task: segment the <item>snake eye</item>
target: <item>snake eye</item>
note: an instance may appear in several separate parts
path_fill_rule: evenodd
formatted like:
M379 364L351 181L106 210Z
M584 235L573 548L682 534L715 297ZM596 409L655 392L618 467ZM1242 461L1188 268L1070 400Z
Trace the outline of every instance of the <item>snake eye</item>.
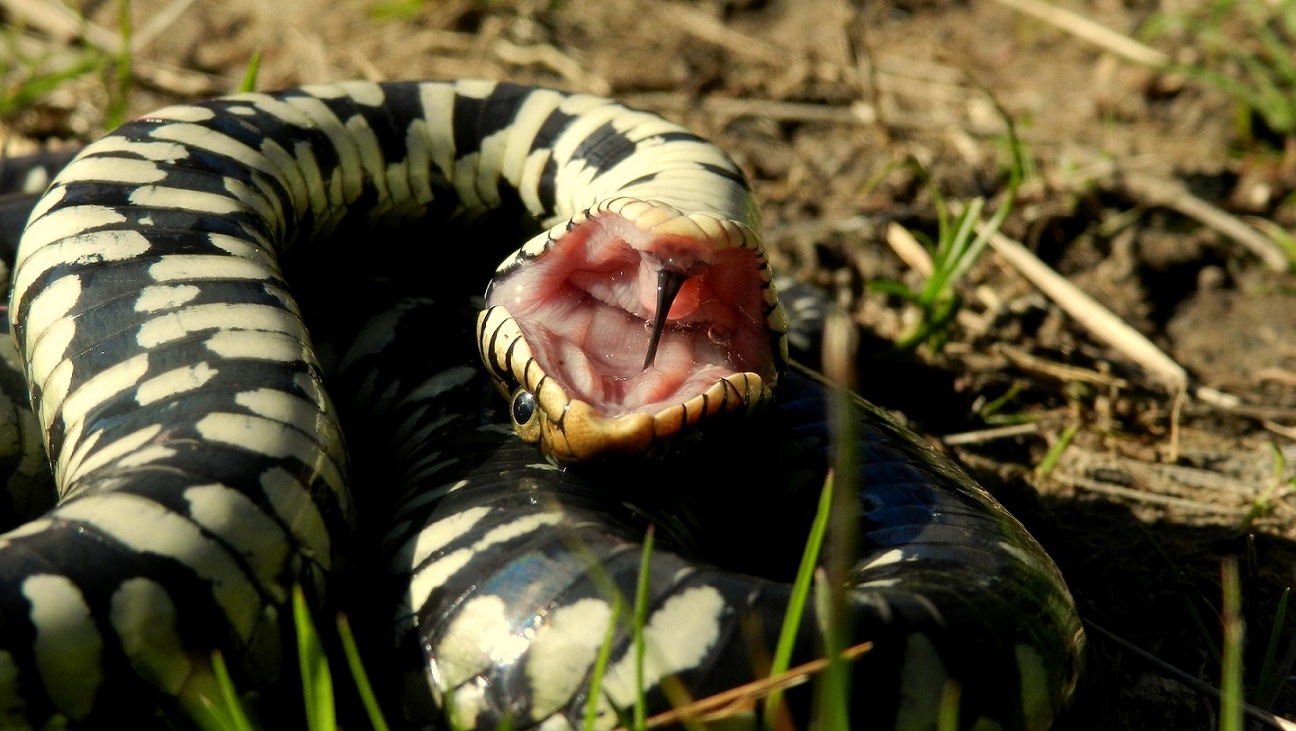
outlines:
M540 410L532 393L519 387L512 395L510 406L511 416L515 430L524 441L531 443L538 441L540 430Z

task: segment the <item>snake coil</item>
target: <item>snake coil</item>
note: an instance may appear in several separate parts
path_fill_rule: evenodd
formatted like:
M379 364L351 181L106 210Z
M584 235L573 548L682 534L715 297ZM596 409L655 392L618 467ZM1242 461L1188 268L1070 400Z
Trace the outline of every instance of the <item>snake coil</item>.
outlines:
M531 392L550 424L538 430L551 458L582 460L611 433L619 452L665 442L730 412L743 415L671 459L627 472L600 462L560 472L482 412L479 367L450 347L411 373L400 347L458 329L420 303L406 303L370 322L338 365L363 436L391 456L393 525L382 549L399 590L390 600L399 646L419 654L408 674L407 713L421 723L447 712L460 727L580 728L595 681L595 727L615 726L642 687L651 706L665 707L670 686L697 697L758 677L790 597L787 584L711 567L685 551L700 539L682 518L676 541L651 556L641 669L609 586L633 596L645 519L671 527L669 508L627 509L627 494L775 501L817 495L831 452L823 385L786 365L785 321L756 233L758 221L747 182L726 155L681 127L601 98L490 81L326 84L170 107L132 122L84 149L37 203L18 250L10 306L12 327L60 496L57 507L0 537L0 728L40 727L54 717L86 725L149 715L144 709L200 691L212 650L220 650L246 684L270 683L283 673L288 598L295 583L322 599L356 548L356 513L342 428L284 262L310 259L323 241L358 236L365 244L326 252L398 261L410 252L373 231L398 222L460 220L494 209L523 212L543 231L502 263L489 306L512 310L558 275L514 281L568 236L620 252L596 277L591 254L580 254L576 276L558 286L561 322L592 300L619 308L588 316L574 336L485 314L476 336L502 390ZM946 684L961 686L960 724L966 728L1045 729L1069 699L1078 675L1084 633L1055 566L1019 524L955 467L867 405L851 410L862 467L856 484L860 546L848 593L852 639L873 644L856 666L852 706L882 728L933 728ZM608 396L627 381L666 373L682 361L707 363L701 382L634 382L649 397ZM800 626L799 659L822 653L822 632L810 616ZM774 506L767 521L804 528L803 509ZM679 300L644 294L678 273ZM592 665L609 637L610 667L596 682ZM433 274L445 294L470 277ZM633 282L630 296L604 291L609 279ZM615 356L634 364L603 372L594 361ZM559 374L577 356L589 369ZM574 354L591 340L598 358Z

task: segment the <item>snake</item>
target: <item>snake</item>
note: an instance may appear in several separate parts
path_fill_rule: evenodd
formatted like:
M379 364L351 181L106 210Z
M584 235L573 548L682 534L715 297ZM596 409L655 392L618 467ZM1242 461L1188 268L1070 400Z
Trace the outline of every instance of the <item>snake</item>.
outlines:
M270 688L291 674L291 597L296 586L318 606L343 606L373 621L385 690L411 727L610 728L630 721L636 704L655 712L762 678L792 600L788 549L803 541L843 433L859 464L845 479L857 540L843 594L846 639L867 649L851 663L846 703L858 728L935 729L949 697L961 729L1046 729L1070 702L1082 672L1085 635L1059 569L1025 528L955 464L879 410L788 359L788 322L759 233L759 210L747 179L729 155L684 127L606 98L500 81L336 82L222 97L150 112L82 148L34 204L15 257L8 314L33 413L29 427L45 445L59 503L0 536L0 728L150 723L204 689L217 650L241 687ZM793 627L796 663L823 656L828 632L812 604ZM641 624L623 622L625 597L644 606ZM754 702L730 718L758 722ZM788 704L807 723L804 692ZM462 302L481 299L475 324Z

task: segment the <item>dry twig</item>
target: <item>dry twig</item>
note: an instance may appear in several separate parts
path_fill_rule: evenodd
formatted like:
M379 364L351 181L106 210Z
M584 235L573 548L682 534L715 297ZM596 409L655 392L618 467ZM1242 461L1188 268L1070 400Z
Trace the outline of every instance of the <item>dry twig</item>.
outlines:
M945 435L940 441L949 446L983 443L1000 439L1034 435L1040 431L1037 423L1024 423Z
M150 16L145 23L132 34L131 43L131 52L136 53L148 46L153 41L164 34L193 4L196 0L173 0L166 7Z
M727 26L718 19L688 4L677 2L659 2L654 4L660 18L675 25L694 38L722 48L738 57L756 61L776 67L786 65L792 54L767 42L749 37Z
M1070 34L1094 44L1127 60L1153 67L1163 67L1171 61L1167 55L1076 13L1039 0L998 0L1001 4L1044 21Z
M740 713L751 707L755 700L766 696L776 689L787 689L807 682L811 677L827 668L830 661L826 658L820 658L789 669L780 674L747 683L725 692L701 699L675 709L647 718L644 728L659 728L677 725L683 720L715 721ZM840 657L847 661L856 659L872 649L872 643L864 642L841 651Z
M1116 179L1127 194L1150 205L1163 206L1179 212L1228 237L1241 244L1258 257L1272 271L1287 272L1291 265L1282 249L1268 237L1230 214L1193 195L1181 184L1175 181L1126 172L1122 172Z
M1179 494L1194 495L1206 491L1225 497L1229 501L1244 507L1253 502L1263 491L1263 487L1252 480L1229 476L1217 471L1185 465L1150 462L1116 454L1101 453L1072 446L1065 458L1063 468L1073 473L1115 475L1120 475L1150 491L1160 494Z
M1128 381L1108 374L1067 364L1052 361L1033 355L1022 349L1001 343L997 349L1016 366L1021 369L1050 377L1063 382L1076 382L1096 384L1104 387L1121 389L1130 387Z
M1266 420L1262 423L1265 429L1273 433L1288 439L1296 441L1296 427L1287 426L1270 420Z
M492 49L499 58L507 63L520 66L539 66L558 74L569 84L586 91L598 94L607 94L612 92L612 85L604 78L587 70L574 58L553 45L544 43L523 46L515 44L502 37L492 43Z
M1114 347L1143 368L1172 392L1183 392L1188 386L1188 375L1184 368L1157 347L1144 336L1090 296L1064 278L1019 243L999 233L993 233L989 244L994 250L1094 336Z
M902 261L924 279L931 277L933 270L933 265L931 257L928 251L912 234L909 230L897 223L891 222L886 229L886 241L893 251Z

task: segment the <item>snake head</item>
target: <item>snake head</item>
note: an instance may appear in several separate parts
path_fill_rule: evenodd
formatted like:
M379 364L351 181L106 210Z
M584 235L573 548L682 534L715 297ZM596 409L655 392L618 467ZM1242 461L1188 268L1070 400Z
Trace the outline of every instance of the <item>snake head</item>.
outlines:
M510 399L515 428L524 439L538 443L551 461L569 463L619 456L657 456L674 450L719 416L752 413L768 403L786 362L786 318L777 297L760 240L748 225L707 214L685 214L665 204L622 198L605 202L532 239L497 270L478 321L478 348L500 391Z

